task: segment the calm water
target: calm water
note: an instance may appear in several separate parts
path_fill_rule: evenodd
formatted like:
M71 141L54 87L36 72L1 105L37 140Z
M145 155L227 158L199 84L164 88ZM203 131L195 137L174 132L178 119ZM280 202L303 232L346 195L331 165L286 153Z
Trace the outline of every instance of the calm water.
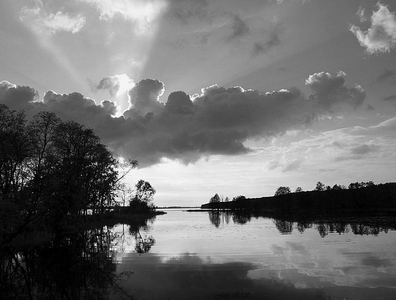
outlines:
M210 214L206 212L188 212L168 210L166 215L159 215L149 228L140 231L140 236L148 243L140 243L140 248L136 247L142 240L136 239L122 224L114 228L118 237L113 243L117 262L117 272L127 272L130 276L120 284L137 299L158 300L187 299L347 299L396 299L396 231L362 226L355 224L301 224L278 221L266 218L247 218L234 216L227 214Z

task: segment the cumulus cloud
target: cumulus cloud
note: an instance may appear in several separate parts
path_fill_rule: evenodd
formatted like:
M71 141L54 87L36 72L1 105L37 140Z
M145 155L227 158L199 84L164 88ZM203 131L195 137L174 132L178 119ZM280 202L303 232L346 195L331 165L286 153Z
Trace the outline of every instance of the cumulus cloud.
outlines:
M215 85L202 89L201 93L192 97L181 91L171 92L165 105L161 100L165 85L159 80L146 79L137 83L129 92L130 108L121 116L115 116L117 106L112 101L104 101L99 104L79 93L61 94L51 91L45 94L42 101L36 101L37 93L34 89L13 85L5 81L0 84L0 102L5 103L12 108L24 109L31 115L40 110L54 111L61 119L72 119L92 128L113 151L116 155L139 160L141 167L158 163L164 158L190 163L204 157L216 154L223 155L236 155L253 151L244 144L248 139L259 138L270 138L283 134L287 131L305 128L324 113L328 114L336 106L343 104L356 108L364 99L362 89L348 88L345 84L345 74L333 75L322 72L310 76L307 81L313 92L309 98L305 97L301 91L295 88L263 93L253 90L246 90L241 87L226 88ZM303 160L296 160L284 165L284 171L295 170L302 164ZM102 81L103 88L118 89L112 80Z
M162 96L165 90L164 85L161 81L149 79L145 79L136 84L129 92L130 100L130 108L124 112L124 116L128 118L133 118L137 116L144 116L149 113L156 114L162 111L164 107L163 103L159 101L160 96Z
M379 52L390 52L390 50L396 46L396 16L394 12L390 12L387 6L383 5L378 2L377 4L378 10L373 12L371 19L371 26L365 31L361 30L358 26L354 25L350 25L350 31L355 35L359 42L362 47L366 48L366 51L371 54ZM364 22L364 12L361 7L358 12L360 17Z
M0 103L6 104L6 105L11 107L16 110L29 109L33 107L31 103L38 99L38 92L34 89L30 87L26 86L18 86L7 81L4 80L0 82Z
M335 75L325 72L316 73L312 75L306 80L306 84L310 87L313 93L310 97L317 104L319 108L328 111L341 108L347 105L353 108L359 107L364 101L366 96L365 92L361 86L357 85L351 88L346 86L346 82L345 80L346 74L340 71Z
M54 13L50 13L46 12L42 5L34 8L23 7L20 13L20 20L26 24L38 33L54 34L61 31L71 32L72 34L79 32L84 26L86 21L84 15L80 13L70 17L70 15L61 11Z

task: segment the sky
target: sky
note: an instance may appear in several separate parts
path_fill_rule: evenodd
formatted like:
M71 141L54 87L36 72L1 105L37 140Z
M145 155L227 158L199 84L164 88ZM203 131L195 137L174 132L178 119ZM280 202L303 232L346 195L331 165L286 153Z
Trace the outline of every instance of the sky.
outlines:
M198 206L207 202L215 193L231 199L239 195L250 197L272 196L280 185L312 191L319 180L327 185L366 181L382 183L395 181L396 157L396 1L389 0L161 0L2 0L0 5L0 102L16 110L24 109L29 118L41 110L54 111L62 120L74 120L94 129L116 157L139 160L139 168L127 175L126 182L132 186L140 179L148 180L157 191L154 203L159 206Z

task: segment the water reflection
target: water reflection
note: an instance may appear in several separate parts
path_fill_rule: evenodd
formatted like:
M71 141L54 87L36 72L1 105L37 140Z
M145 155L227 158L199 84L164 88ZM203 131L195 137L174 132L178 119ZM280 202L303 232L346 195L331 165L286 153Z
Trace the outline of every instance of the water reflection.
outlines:
M81 232L56 237L50 243L39 245L31 245L27 243L22 246L10 245L6 247L0 244L0 299L134 299L120 287L120 283L131 275L130 272L117 272L117 262L113 244L125 241L125 232L115 232L111 226L102 227ZM128 232L133 232L136 239L136 253L148 253L155 242L153 237L142 238L139 229L139 224L129 225Z
M369 215L365 214L350 213L342 216L337 217L326 215L319 215L315 217L309 216L302 216L284 215L278 214L274 217L268 214L264 214L232 211L224 211L214 210L208 212L210 222L218 229L221 224L228 223L231 217L235 224L243 225L251 221L252 217L256 219L261 218L273 219L273 223L281 234L292 234L294 229L302 233L307 229L315 228L321 237L325 237L330 233L334 233L343 234L351 232L356 235L377 235L382 232L386 233L390 230L396 229L396 218L393 212Z
M132 255L123 263L123 267L132 270L136 276L132 275L129 281L124 282L125 288L132 287L139 291L139 299L161 299L182 300L189 299L193 300L212 299L269 299L273 300L282 299L327 299L326 294L323 290L315 288L298 289L294 285L274 277L266 279L262 278L251 278L250 273L258 267L254 264L247 262L237 262L215 263L209 258L203 258L191 253L184 253L177 256L165 259L159 256L152 255L144 256L136 256Z
M150 251L151 247L155 244L155 240L152 236L148 236L143 238L139 231L138 233L137 233L134 235L135 239L135 251L140 254L147 253Z

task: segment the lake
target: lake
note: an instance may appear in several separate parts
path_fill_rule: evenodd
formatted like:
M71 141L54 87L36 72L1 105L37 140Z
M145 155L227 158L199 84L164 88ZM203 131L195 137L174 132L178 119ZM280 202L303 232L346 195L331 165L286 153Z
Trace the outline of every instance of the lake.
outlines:
M366 225L357 219L343 222L294 222L220 212L188 212L180 210L166 210L167 214L157 216L153 223L138 233L129 231L126 225L118 225L112 229L116 232L116 238L112 241L113 257L117 262L116 269L117 274L126 274L120 284L122 288L138 300L213 299L358 299L396 299L396 231L391 227L380 225Z

